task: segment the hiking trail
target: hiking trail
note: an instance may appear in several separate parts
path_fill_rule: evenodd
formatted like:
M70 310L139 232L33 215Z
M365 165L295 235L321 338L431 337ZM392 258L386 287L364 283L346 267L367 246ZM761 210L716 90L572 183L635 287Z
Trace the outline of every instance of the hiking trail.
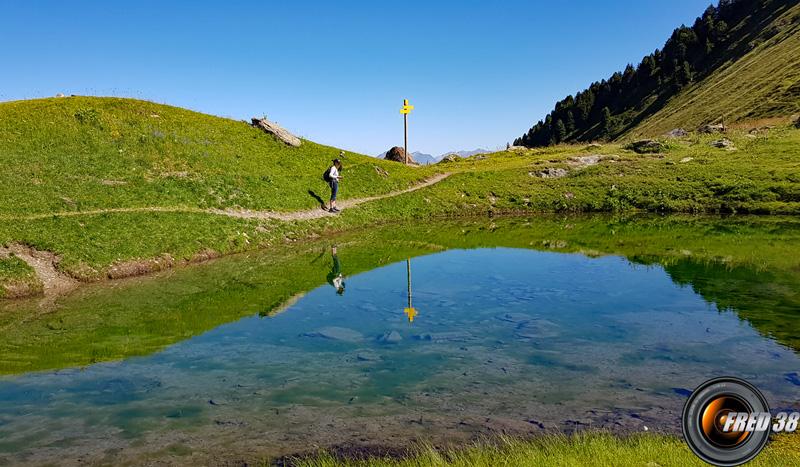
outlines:
M24 216L0 216L1 220L36 220L57 217L68 217L115 213L159 212L170 213L201 213L225 216L246 219L278 220L283 221L306 220L316 219L336 215L320 207L301 211L287 212L279 212L263 210L233 209L180 207L145 206L143 207L115 208L100 209L81 211L67 211L48 213L41 213ZM354 207L364 203L393 197L431 186L449 177L452 173L443 173L436 175L408 188L380 195L342 200L337 202L338 206L343 209Z

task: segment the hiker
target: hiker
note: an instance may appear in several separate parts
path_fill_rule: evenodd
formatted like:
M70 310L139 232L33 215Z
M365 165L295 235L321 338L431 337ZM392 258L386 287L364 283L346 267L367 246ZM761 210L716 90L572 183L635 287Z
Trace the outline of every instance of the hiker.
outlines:
M341 272L341 266L337 254L337 247L332 245L332 258L333 262L331 271L327 277L327 282L335 288L338 295L343 295L345 288L345 284L343 275Z
M336 201L339 181L341 177L340 173L342 166L340 159L337 158L332 161L332 166L328 168L323 177L323 178L329 185L331 189L331 193L329 207L329 211L333 213L341 212L336 206ZM345 155L344 154L343 150L340 155L341 156Z

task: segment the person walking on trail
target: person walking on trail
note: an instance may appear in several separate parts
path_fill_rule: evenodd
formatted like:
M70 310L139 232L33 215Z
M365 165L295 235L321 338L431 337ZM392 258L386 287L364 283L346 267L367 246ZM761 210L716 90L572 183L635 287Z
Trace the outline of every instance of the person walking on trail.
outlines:
M337 158L332 161L332 166L326 171L324 179L328 182L331 190L331 193L329 207L329 212L336 213L341 212L336 206L336 197L337 199L339 180L342 178L340 173L342 166L340 159ZM343 152L339 154L343 156Z
M341 266L338 258L336 246L332 246L332 250L331 250L333 262L331 272L327 276L327 282L336 289L337 295L343 295L345 290L345 286L344 277L341 271Z

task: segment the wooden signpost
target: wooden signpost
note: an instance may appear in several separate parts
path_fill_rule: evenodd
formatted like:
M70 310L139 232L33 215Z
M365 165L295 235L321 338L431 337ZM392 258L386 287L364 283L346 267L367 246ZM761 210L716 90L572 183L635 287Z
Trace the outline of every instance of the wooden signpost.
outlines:
M405 164L409 165L408 142L408 133L407 118L409 113L414 109L414 105L409 105L407 99L404 99L403 106L400 111L404 118L404 140Z

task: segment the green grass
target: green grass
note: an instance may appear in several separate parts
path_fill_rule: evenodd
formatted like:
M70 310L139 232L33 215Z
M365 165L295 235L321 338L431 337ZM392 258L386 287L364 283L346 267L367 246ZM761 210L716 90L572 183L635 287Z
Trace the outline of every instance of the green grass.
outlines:
M3 195L0 199L0 244L18 242L61 255L60 269L81 280L103 279L118 264L166 257L162 264L181 263L211 250L225 255L382 223L493 213L602 212L800 213L800 130L781 127L756 138L735 132L729 135L739 150L729 151L709 147L712 135L669 141L665 154L638 155L613 143L599 148L561 146L518 153L503 152L432 167L416 168L348 153L341 188L341 199L388 193L409 186L437 172L450 171L452 176L430 188L349 208L335 218L290 222L233 219L205 213L112 213L67 217L47 214L108 208L165 207L190 208L240 208L285 211L313 208L317 203L308 190L325 198L327 191L320 174L339 150L305 141L300 148L290 148L247 124L162 105L129 99L77 97L1 103L0 110L0 159L5 164L0 176ZM534 175L547 167L569 168L570 157L589 154L607 155L598 165L572 171L565 178L545 179ZM45 214L41 220L23 220L19 216Z
M35 271L24 261L14 256L4 258L0 257L0 298L11 296L35 294L42 291L42 285L36 276Z
M678 284L691 286L708 300L750 322L760 333L792 348L800 349L800 331L794 310L800 309L800 222L792 217L741 216L730 218L687 216L620 215L567 216L539 215L527 218L512 217L404 223L355 230L310 241L279 243L264 250L223 258L199 267L176 268L163 274L115 283L90 285L58 300L56 313L43 312L36 300L0 304L0 374L72 367L148 354L237 319L259 313L265 316L275 314L289 299L324 285L330 268L330 246L337 243L344 274L350 276L402 260L455 248L509 247L584 254L588 256L621 255L636 263L662 267Z
M429 447L419 447L407 458L374 457L365 459L343 459L324 453L309 457L292 459L292 465L299 467L351 467L372 466L403 467L407 466L424 467L566 466L673 466L678 467L707 465L692 453L682 439L670 436L651 434L641 434L625 437L602 433L589 433L570 436L560 435L548 435L530 440L503 439L496 443L481 443L468 448L439 450ZM775 466L798 465L800 461L800 447L797 434L774 437L765 449L748 466Z
M86 97L71 97L0 103L0 158L4 167L0 174L0 184L3 188L1 214L30 214L118 207L169 206L266 209L284 211L315 207L317 202L307 191L312 189L325 198L325 186L320 177L339 150L306 141L298 148L289 147L247 123L203 114L179 108L131 99ZM348 153L345 160L350 188L342 195L353 197L379 194L405 187L429 173L354 153ZM389 177L381 176L375 167L387 170Z

